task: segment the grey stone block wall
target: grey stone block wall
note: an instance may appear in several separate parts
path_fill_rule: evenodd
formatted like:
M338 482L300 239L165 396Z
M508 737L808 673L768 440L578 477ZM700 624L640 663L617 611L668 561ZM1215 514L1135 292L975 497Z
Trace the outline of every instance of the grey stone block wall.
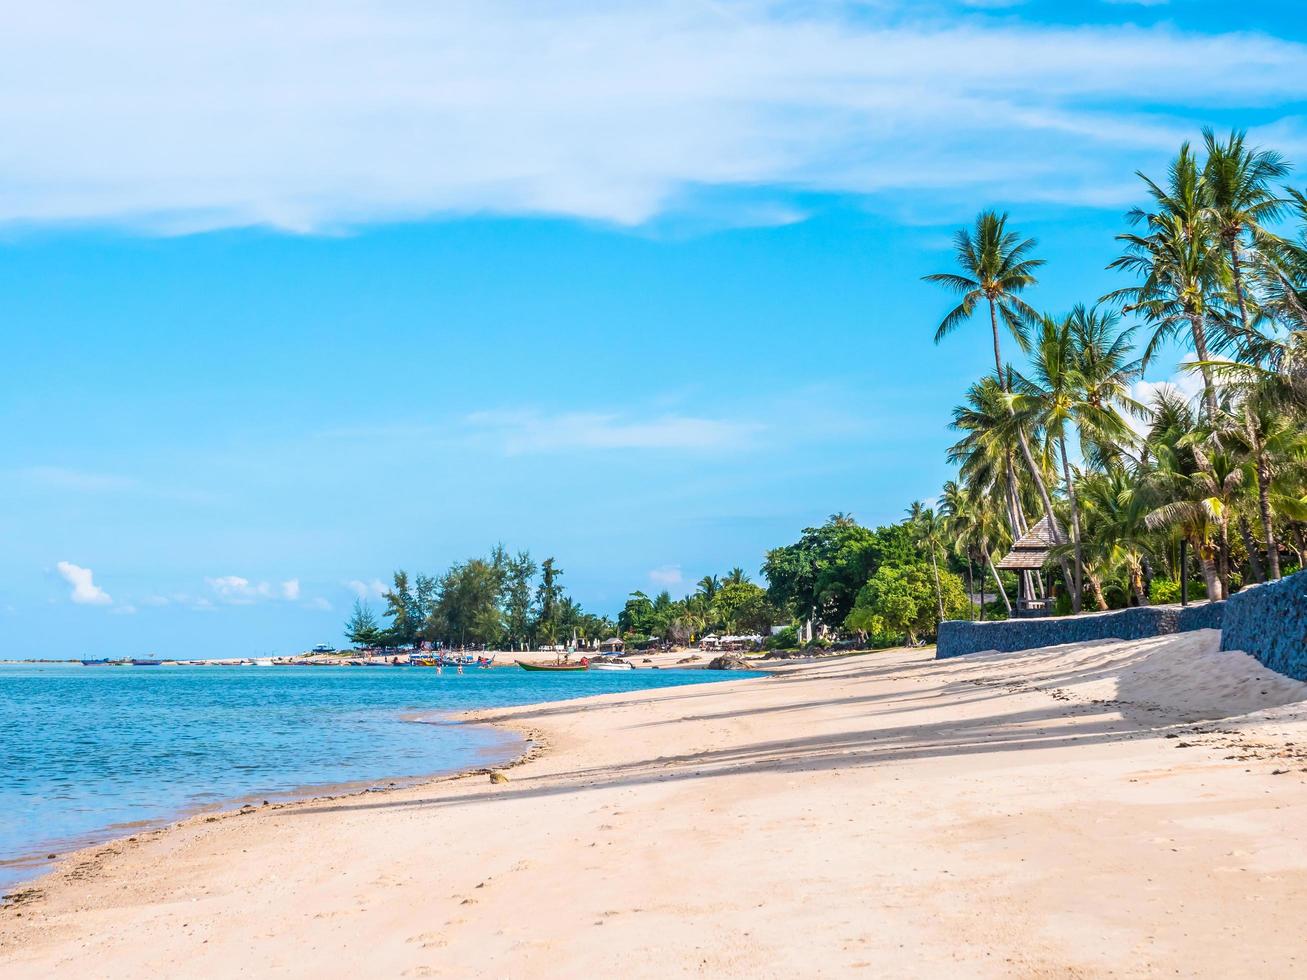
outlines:
M1253 656L1269 668L1298 680L1307 681L1307 572L1301 572L1276 582L1250 587L1235 594L1228 602L1222 626L1221 650L1241 650Z
M941 659L986 651L1010 652L1047 646L1109 639L1130 640L1208 628L1220 628L1225 602L1213 602L1183 606L1175 605L1138 607L1102 613L1084 614L1079 616L1018 619L984 623L961 621L947 621L940 624L936 656Z

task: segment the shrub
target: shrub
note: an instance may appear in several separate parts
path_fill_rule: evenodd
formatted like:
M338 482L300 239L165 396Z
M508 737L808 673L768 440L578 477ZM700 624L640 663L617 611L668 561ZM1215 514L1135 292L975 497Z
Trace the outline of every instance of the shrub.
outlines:
M1150 584L1149 592L1150 602L1157 604L1163 604L1176 603L1180 601L1180 583L1174 579L1160 578L1153 578ZM1189 581L1188 594L1190 600L1199 600L1206 598L1206 587L1204 581L1192 576Z
M798 629L794 626L788 626L777 633L766 638L764 645L767 650L798 648L799 643Z

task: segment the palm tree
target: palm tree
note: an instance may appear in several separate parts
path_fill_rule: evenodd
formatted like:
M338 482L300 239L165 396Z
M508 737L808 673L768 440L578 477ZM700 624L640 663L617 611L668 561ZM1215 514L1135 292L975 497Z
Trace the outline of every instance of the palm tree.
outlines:
M735 585L746 584L750 582L750 576L741 568L736 566L729 571L725 579L725 583Z
M940 273L924 276L925 281L945 286L961 297L960 303L939 323L934 339L936 344L972 316L978 303L985 300L990 315L996 371L1001 380L1003 371L998 322L1000 316L1023 351L1027 349L1026 325L1035 318L1035 312L1017 295L1037 282L1034 271L1045 262L1028 256L1037 244L1035 239L1022 239L1018 233L1007 229L1008 215L985 210L976 218L974 230L961 229L954 235L955 257L964 274Z
M974 314L977 305L983 300L989 311L997 380L1004 391L1011 390L1011 367L1005 374L1000 345L998 320L1002 319L1022 351L1028 350L1028 325L1039 318L1036 313L1018 294L1037 283L1035 271L1045 260L1029 257L1037 242L1032 238L1022 239L1018 233L1007 229L1008 215L986 210L976 218L974 229L960 229L955 235L955 257L964 274L940 273L924 276L923 280L947 287L961 297L959 304L941 321L933 337L936 344ZM1043 506L1058 539L1051 498L1042 475L1031 452L1025 432L1017 426L1017 442Z
M1218 409L1210 368L1211 352L1207 330L1209 323L1221 324L1224 313L1219 304L1226 273L1219 234L1209 218L1208 195L1196 160L1187 142L1171 165L1166 189L1139 172L1154 200L1155 211L1134 208L1127 216L1132 224L1143 226L1147 234L1124 233L1116 237L1126 245L1126 251L1108 267L1133 272L1142 277L1141 284L1111 292L1105 299L1125 302L1125 311L1140 311L1154 329L1145 347L1141 364L1146 367L1164 343L1185 330L1197 355L1204 382L1204 402L1209 418L1215 419Z
M941 521L931 508L927 508L919 502L914 502L909 509L909 527L916 541L929 552L937 597L938 621L944 621L944 609L942 599L942 589L939 575L936 552L940 545L944 529Z
M980 557L995 581L997 590L1010 616L1011 606L1002 581L994 565L990 543L998 536L992 510L986 510L985 501L992 488L960 485L957 481L949 480L944 485L940 500L940 513L944 520L944 535L953 538L955 552L967 557L969 580L973 557ZM985 569L981 569L980 618L984 619ZM974 593L974 583L970 583L970 588Z
M1144 519L1149 530L1172 529L1188 539L1201 563L1209 599L1224 599L1227 576L1228 528L1231 507L1239 494L1246 474L1227 451L1219 448L1209 454L1210 433L1198 426L1189 408L1176 393L1164 391L1157 394L1151 407L1154 419L1148 435L1148 451L1155 464L1149 472L1146 490L1155 504Z
M1149 601L1144 572L1150 541L1150 532L1145 520L1148 512L1140 481L1120 463L1112 463L1100 472L1091 472L1082 479L1079 494L1086 515L1087 547L1103 565L1123 567L1131 591L1138 606L1147 605Z
M1246 147L1246 132L1232 131L1224 143L1218 142L1212 129L1206 127L1203 132L1207 158L1202 176L1207 199L1206 212L1228 254L1233 287L1242 327L1246 331L1250 324L1241 258L1247 235L1254 244L1266 236L1264 226L1280 217L1286 202L1272 192L1272 183L1286 177L1290 169L1288 162L1278 152Z
M1115 447L1132 440L1132 432L1116 407L1135 404L1128 394L1129 385L1139 370L1131 359L1130 330L1117 331L1115 314L1103 314L1080 305L1064 320L1044 316L1032 354L1032 377L1019 376L1017 397L1018 415L1032 417L1060 459L1064 488L1070 511L1074 554L1072 600L1073 612L1081 611L1083 599L1084 560L1080 514L1067 444L1068 428L1075 427L1082 448L1102 456L1115 454Z
M711 604L720 588L721 583L717 576L710 575L706 575L697 582L697 592L701 595Z

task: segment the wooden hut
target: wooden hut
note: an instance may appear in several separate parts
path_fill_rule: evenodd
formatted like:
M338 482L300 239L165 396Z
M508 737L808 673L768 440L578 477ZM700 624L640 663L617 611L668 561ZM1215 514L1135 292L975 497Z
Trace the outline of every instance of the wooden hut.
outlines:
M1055 535L1061 536L1061 527L1054 531L1055 526L1050 516L1045 516L1016 541L1011 550L997 565L998 569L1018 572L1021 593L1018 599L1018 614L1029 616L1047 615L1051 605L1048 595L1040 597L1033 583L1051 557L1052 549L1058 544Z

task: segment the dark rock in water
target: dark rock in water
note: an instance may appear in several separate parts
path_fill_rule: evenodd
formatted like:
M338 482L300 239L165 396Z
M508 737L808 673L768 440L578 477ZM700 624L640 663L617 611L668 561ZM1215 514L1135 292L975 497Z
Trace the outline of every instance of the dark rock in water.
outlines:
M723 654L710 661L708 665L708 669L715 670L746 670L750 669L749 663L737 656L729 654Z

